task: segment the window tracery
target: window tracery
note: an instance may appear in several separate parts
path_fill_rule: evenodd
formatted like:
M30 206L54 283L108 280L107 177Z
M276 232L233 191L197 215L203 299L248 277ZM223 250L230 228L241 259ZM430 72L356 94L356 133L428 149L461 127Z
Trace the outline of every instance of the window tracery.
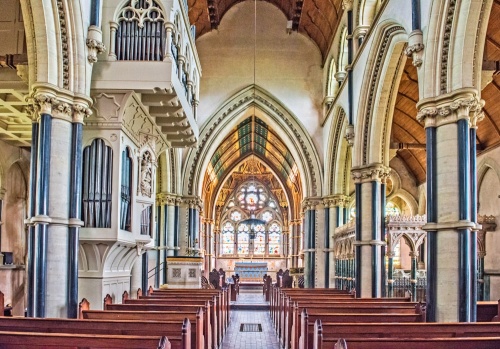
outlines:
M235 190L227 199L226 212L223 217L222 221L220 251L221 255L233 255L246 256L250 255L265 256L271 255L276 256L280 255L282 250L281 246L282 220L279 206L276 204L276 200L270 192L260 183L253 181L248 181ZM257 222L251 224L247 221L253 217Z

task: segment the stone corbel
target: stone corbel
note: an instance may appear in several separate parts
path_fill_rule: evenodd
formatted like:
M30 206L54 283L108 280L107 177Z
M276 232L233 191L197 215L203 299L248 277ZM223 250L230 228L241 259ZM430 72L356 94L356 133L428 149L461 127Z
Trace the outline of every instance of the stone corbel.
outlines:
M104 52L106 48L102 41L102 32L98 27L91 25L88 30L87 38L86 40L86 44L88 48L89 53L87 57L88 61L92 64L97 62L97 55Z
M354 125L351 125L351 124L346 127L345 138L347 140L348 146L352 147L354 144L355 133L354 130Z
M415 30L409 35L408 44L405 50L405 53L407 56L412 58L413 64L417 68L421 66L423 62L422 59L424 46L423 41L423 35L421 30Z
M140 238L136 239L136 245L137 255L139 256L143 254L143 253L147 250L143 247L152 241L151 240L150 238Z

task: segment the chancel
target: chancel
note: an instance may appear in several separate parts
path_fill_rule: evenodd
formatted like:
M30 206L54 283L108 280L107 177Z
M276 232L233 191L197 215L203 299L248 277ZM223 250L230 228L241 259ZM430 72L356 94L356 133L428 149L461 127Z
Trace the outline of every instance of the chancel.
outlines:
M231 348L399 348L414 345L419 348L500 348L500 240L496 218L500 216L500 47L500 0L227 0L3 0L0 15L0 308L0 336L0 346L114 347Z

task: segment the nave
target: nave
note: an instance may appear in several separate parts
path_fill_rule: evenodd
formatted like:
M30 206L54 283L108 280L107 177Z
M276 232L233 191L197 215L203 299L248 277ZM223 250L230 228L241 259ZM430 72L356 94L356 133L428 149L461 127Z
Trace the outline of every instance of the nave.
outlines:
M232 308L231 315L227 332L223 341L221 349L279 349L280 347L269 313L269 302L266 302L262 292L262 286L241 285L237 300L231 304ZM247 324L253 325L257 324L262 326L247 326ZM248 329L248 332L242 332Z

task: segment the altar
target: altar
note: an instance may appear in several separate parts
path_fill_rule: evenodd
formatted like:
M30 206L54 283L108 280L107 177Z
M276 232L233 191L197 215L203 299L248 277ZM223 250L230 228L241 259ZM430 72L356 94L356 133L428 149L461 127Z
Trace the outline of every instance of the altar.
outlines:
M267 262L235 262L234 273L239 275L240 279L240 282L263 282L263 276L267 274L268 270Z

